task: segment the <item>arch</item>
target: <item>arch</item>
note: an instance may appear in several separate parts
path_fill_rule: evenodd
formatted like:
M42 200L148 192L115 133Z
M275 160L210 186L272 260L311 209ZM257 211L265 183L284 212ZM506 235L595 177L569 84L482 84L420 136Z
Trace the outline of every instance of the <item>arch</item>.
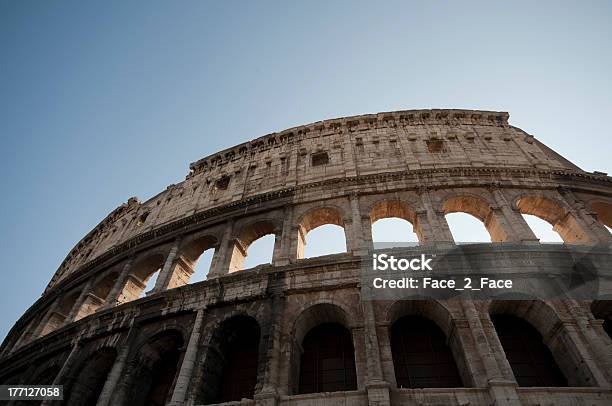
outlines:
M552 355L553 360L562 372L565 382L563 386L567 386L567 380L574 386L590 386L594 380L590 372L576 365L577 361L572 357L568 357L567 353L572 353L572 340L567 338L563 329L561 319L555 309L548 303L538 300L494 300L489 303L489 313L493 321L495 315L511 315L522 319L536 330L537 334L531 332L531 340L534 341L536 336ZM587 374L575 374L579 370Z
M532 215L540 218L550 223L554 231L558 233L564 242L570 244L588 244L590 239L572 213L569 212L561 203L546 197L539 195L526 195L518 198L515 202L517 209L523 214Z
M350 331L340 323L322 323L309 330L301 343L302 352L300 358L300 366L298 392L299 394L322 392L349 391L357 389L357 382L355 362L355 353Z
M119 275L119 271L112 271L100 276L94 283L90 292L88 292L82 304L75 315L75 321L80 319L94 313L103 306Z
M608 230L612 229L612 203L605 202L601 201L595 201L590 204L591 210L595 213L598 220L600 222L608 228Z
M349 318L348 311L342 308L339 304L327 302L319 302L321 303L311 304L300 312L293 325L292 334L294 338L297 342L301 342L308 331L319 324L326 323L337 323L342 325L347 328L350 328L352 324Z
M291 392L295 394L305 391L318 391L321 387L336 390L351 390L356 389L351 382L354 372L350 372L351 368L355 370L355 356L350 329L352 324L350 319L348 310L343 309L341 305L328 302L320 302L315 304L309 305L300 312L294 323L291 334L292 338L290 382ZM343 354L342 368L337 368L335 374L339 374L341 370L346 372L342 381L345 389L339 389L327 381L316 380L312 375L321 371L313 369L316 362L322 362L326 354L306 353L306 361L311 362L304 371L303 365L304 353L308 349L316 352L317 343L327 340L334 341L336 346L342 344ZM318 326L332 326L332 335L328 337L321 331L316 330ZM312 340L308 341L312 344L309 348L304 347L304 343L310 331L314 331ZM337 358L330 357L324 362L340 365ZM352 351L352 362L347 356L348 350ZM350 340L350 348L347 347L346 332ZM304 373L311 373L311 377L304 379ZM308 385L313 385L309 390ZM321 386L322 382L328 382ZM347 367L349 372L344 371Z
M252 317L245 315L235 315L218 324L208 341L206 354L204 356L203 369L202 373L204 381L200 388L198 396L198 403L208 404L235 401L239 401L243 398L253 399L258 380L260 336L261 335L259 323Z
M34 385L49 385L53 384L54 380L58 375L61 369L60 365L56 364L53 364L40 369L28 379L29 384Z
M267 235L274 234L276 238L277 231L276 233L277 228L273 220L260 220L243 227L238 235L234 240L234 244L230 263L229 272L235 272L243 269L244 265L244 262L248 255L248 250L252 243Z
M171 279L168 284L169 288L177 287L192 282L192 276L197 272L200 267L201 260L205 252L212 250L214 254L219 245L217 237L207 234L206 235L195 237L183 243L178 256L178 260L172 273ZM203 274L207 274L210 269L199 269ZM198 275L200 280L204 279L204 275Z
M539 333L544 337L551 335L561 321L561 320L555 309L548 304L540 300L494 300L489 303L488 311L490 315L503 314L510 314L524 319L538 330Z
M145 282L151 277L153 273L161 268L163 264L165 257L160 253L153 253L136 261L132 267L130 274Z
M126 375L129 379L129 388L126 404L133 406L161 406L166 404L171 394L181 359L181 353L184 342L183 335L178 330L170 329L156 334L147 340L138 350L135 356L130 362L130 371Z
M44 326L42 327L40 335L42 336L46 335L62 326L67 320L79 296L79 291L74 291L66 294L57 299L59 301L57 307L50 309Z
M445 200L442 206L443 211L445 216L454 213L464 213L472 216L481 222L489 235L491 242L503 242L508 240L508 236L502 225L495 215L494 211L489 203L481 197L467 194L463 194L450 197Z
M297 242L297 259L305 258L305 248L307 244L307 236L309 232L322 226L331 225L341 227L343 232L344 232L345 224L340 209L330 206L326 206L309 210L301 217L298 228ZM346 245L346 234L344 233L344 240Z
M108 296L113 287L115 282L119 275L119 271L113 271L101 276L93 285L91 293L100 299L105 300Z
M66 385L65 401L67 406L95 406L103 388L108 375L115 361L117 354L115 348L105 347L96 351L85 359L78 367L69 379Z
M508 361L519 386L527 386L560 387L568 386L567 381L556 362L550 350L543 341L542 336L534 327L523 318L510 314L492 314L491 319Z
M391 347L397 386L401 388L437 388L460 387L464 386L461 378L451 349L446 343L446 336L436 323L421 316L405 316L394 322L390 329Z
M132 267L123 287L122 291L118 299L119 304L138 299L144 293L149 281L158 274L163 266L165 258L161 253L152 253L136 261Z
M534 215L527 214L521 213L522 217L526 223L538 240L542 243L562 243L564 242L561 236L553 229L552 225L545 220L541 218Z
M424 317L434 322L441 330L445 335L449 334L453 317L448 308L438 301L432 300L400 300L392 303L389 307L387 313L387 321L390 326L403 317L410 316L419 316Z
M408 225L412 230L401 230L406 231L407 236L415 234L419 243L424 241L423 233L421 228L417 226L416 215L409 205L399 200L383 200L375 203L370 212L370 223L373 229L375 223L381 220L390 219L400 219L410 224ZM372 232L373 236L373 241L375 240L374 236L374 232ZM404 229L404 224L401 224L402 228ZM393 241L385 240L385 242L391 242Z

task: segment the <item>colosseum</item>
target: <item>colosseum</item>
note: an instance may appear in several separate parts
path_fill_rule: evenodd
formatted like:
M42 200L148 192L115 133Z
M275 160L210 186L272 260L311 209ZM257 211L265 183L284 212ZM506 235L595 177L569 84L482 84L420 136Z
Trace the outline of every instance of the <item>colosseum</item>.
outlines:
M612 178L603 173L583 171L524 131L509 124L506 112L443 109L399 111L327 120L270 134L192 162L185 180L142 202L133 197L110 213L69 252L40 297L13 326L0 348L0 384L63 385L64 401L38 400L39 404L118 406L231 404L273 406L316 405L612 405L612 311L611 290L589 298L540 298L365 300L360 272L362 259L373 249L372 224L387 217L410 221L419 240L414 253L443 251L457 247L445 216L460 211L482 221L492 242L472 244L463 253L472 258L487 256L490 267L546 269L566 247L585 247L610 262L612 215ZM304 254L308 232L329 223L343 228L347 252L308 258ZM244 269L251 244L266 235L275 236L271 263ZM564 239L562 244L541 244L522 215L534 215L546 221ZM200 255L207 250L215 250L206 279L189 283ZM154 288L145 292L146 283L155 275ZM12 399L11 405L37 403Z

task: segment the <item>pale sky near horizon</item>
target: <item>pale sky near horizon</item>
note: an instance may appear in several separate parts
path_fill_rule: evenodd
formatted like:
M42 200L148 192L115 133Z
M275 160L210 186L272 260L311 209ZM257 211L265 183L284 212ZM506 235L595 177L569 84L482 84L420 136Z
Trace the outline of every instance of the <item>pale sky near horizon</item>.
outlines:
M509 111L511 124L520 127L585 170L611 172L609 119L612 115L612 3L604 1L577 2L549 1L486 2L328 1L289 2L253 1L181 1L29 2L0 0L0 117L2 193L0 239L3 282L0 286L0 339L38 297L70 249L114 208L136 195L143 201L186 177L190 162L241 142L293 126L336 117L416 108L458 108Z

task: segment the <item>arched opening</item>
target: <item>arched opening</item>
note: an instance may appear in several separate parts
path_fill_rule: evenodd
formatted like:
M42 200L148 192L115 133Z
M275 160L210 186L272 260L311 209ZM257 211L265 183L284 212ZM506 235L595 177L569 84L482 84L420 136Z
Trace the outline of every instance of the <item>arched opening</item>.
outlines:
M416 219L414 212L407 205L400 201L383 201L375 204L371 211L370 218L372 229L372 241L379 244L383 243L385 247L416 245L422 240L422 233L414 226Z
M304 258L312 258L327 255L342 253L346 252L346 241L343 227L335 225L327 224L318 227L310 231L307 235L305 241L304 254Z
M495 215L489 204L483 199L473 196L455 196L446 200L443 206L444 214L454 240L457 243L503 242L508 240L508 236Z
M149 340L140 349L136 357L131 363L133 370L127 404L134 406L163 406L170 400L171 392L173 387L181 356L181 349L184 343L181 333L174 330L170 330L158 334Z
M212 261L218 242L216 238L212 236L204 236L195 239L186 244L181 248L181 252L170 281L167 288L174 288L189 283L193 283L205 280L212 265Z
M594 211L599 222L603 224L610 233L612 233L612 204L604 202L595 202L591 204L591 209Z
M59 365L53 365L44 369L36 374L30 379L28 381L30 385L52 385L55 379L58 375L61 369Z
M541 335L532 325L522 318L508 314L493 314L491 318L507 359L511 367L516 380L519 386L532 387L536 386L549 387L561 387L568 386L566 378L559 368L550 350L543 341Z
M87 293L85 298L74 319L78 320L96 312L104 304L106 299L115 283L118 276L118 272L111 272L97 280L93 285L91 291Z
M541 243L563 243L563 239L561 237L553 228L551 224L544 220L536 216L527 214L522 214L522 216L527 223L534 234L538 238Z
M203 252L198 259L194 267L194 271L189 280L190 283L196 283L207 279L207 278L212 266L212 263L215 252L215 248L209 248Z
M159 274L161 270L161 268L159 268L155 271L148 277L144 280L143 281L145 284L144 288L140 291L139 298L145 297L148 293L152 292L156 285Z
M446 388L463 386L451 348L446 344L446 337L440 328L431 320L418 316L405 316L396 321L391 328L391 347L397 384L398 388Z
M108 296L111 290L115 283L118 276L118 272L112 272L98 280L94 285L92 289L92 293L98 298L104 301Z
M260 221L243 228L239 235L235 240L231 259L229 273L234 272L258 265L272 262L275 238L275 228L273 223L269 221Z
M144 296L154 288L158 276L164 262L164 256L160 254L153 254L138 261L132 266L131 271L119 296L118 303L123 303L137 299Z
M60 327L65 323L73 308L79 296L79 292L75 291L65 295L59 299L59 304L54 310L50 310L50 313L48 317L45 326L42 328L40 336L44 336Z
M449 213L445 217L454 240L457 244L468 243L488 243L492 242L489 234L482 222L470 214L462 213Z
M549 223L554 231L558 234L565 243L572 244L586 244L591 241L580 225L575 217L558 203L550 199L540 196L525 196L516 201L516 205L520 212L524 214L535 216Z
M594 300L591 305L591 311L593 315L596 319L602 320L602 326L604 331L611 340L612 338L612 300Z
M272 261L275 239L276 239L274 234L268 234L254 241L249 247L247 252L247 256L244 262L244 269L248 269L263 264L270 264Z
M357 390L357 386L354 349L350 332L342 325L338 323L323 323L311 329L306 335L302 343L302 351L300 362L299 386L298 393L302 394L309 393Z
M204 380L201 390L199 402L209 404L233 401L239 401L244 398L253 400L258 377L260 332L259 325L255 319L247 316L236 316L222 322L213 334L205 356L203 376Z
M66 397L66 405L71 406L95 406L114 362L116 357L116 351L111 348L104 348L95 352L92 356L88 357L69 379L69 382L65 386L67 390L64 396Z
M303 218L298 229L297 259L308 258L339 253L346 252L346 237L344 231L344 222L340 213L336 208L318 208L307 213Z
M292 394L306 393L322 391L353 390L357 388L356 377L356 364L352 336L348 328L350 324L347 313L339 306L331 303L319 303L306 308L297 318L292 333L289 382Z

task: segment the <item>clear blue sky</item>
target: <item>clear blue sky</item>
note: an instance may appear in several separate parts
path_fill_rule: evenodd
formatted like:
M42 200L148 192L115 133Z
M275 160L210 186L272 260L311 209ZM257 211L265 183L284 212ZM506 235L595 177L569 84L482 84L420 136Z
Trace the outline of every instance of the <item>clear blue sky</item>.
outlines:
M333 117L412 108L466 108L510 111L511 123L525 129L584 169L611 172L609 119L612 115L612 2L504 2L407 2L306 1L302 2L206 1L87 2L77 1L29 2L0 0L0 115L2 196L0 238L2 283L0 287L0 338L38 296L71 247L108 213L133 195L145 200L171 184L183 180L189 163L223 148L288 127Z

